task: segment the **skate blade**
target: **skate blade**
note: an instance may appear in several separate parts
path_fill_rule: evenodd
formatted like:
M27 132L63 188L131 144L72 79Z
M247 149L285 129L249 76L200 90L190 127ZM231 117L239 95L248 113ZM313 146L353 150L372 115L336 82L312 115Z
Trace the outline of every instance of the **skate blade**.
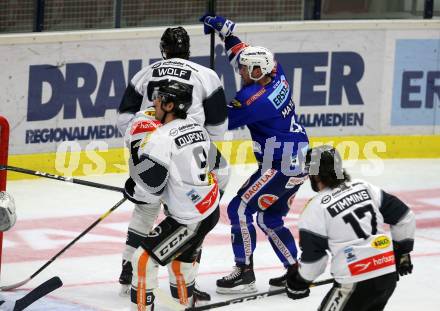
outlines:
M204 306L210 304L210 300L196 300L194 305L196 306L194 307L199 307Z
M286 287L284 286L278 286L270 285L269 290L269 291L273 291L281 289L283 289Z
M128 297L130 296L130 292L131 286L129 285L122 285L122 283L120 288L119 295L121 297Z
M250 283L252 284L240 285L233 288L227 288L217 287L216 292L219 294L238 294L255 293L258 291L255 285L255 283Z

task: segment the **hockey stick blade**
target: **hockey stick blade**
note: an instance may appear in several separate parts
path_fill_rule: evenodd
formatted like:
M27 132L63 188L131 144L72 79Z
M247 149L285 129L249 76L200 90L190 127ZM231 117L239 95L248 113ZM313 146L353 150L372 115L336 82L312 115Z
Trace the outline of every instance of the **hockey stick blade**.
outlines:
M23 281L10 285L0 287L0 290L5 291L15 289L25 284L31 280L41 272L48 266L53 262L75 243L92 229L115 210L127 200L126 198L123 198L118 202L106 212L103 214L88 227L83 231L74 239L50 259L42 266L28 278Z
M0 289L0 291L8 291L22 286L31 280L31 277L28 278L20 282L15 283L10 285L1 286Z
M62 286L63 284L61 280L58 276L55 276L41 284L23 297L19 299L15 302L15 306L13 311L21 311L23 310L36 301Z
M276 290L265 292L244 296L228 300L210 304L197 307L190 307L183 310L187 311L197 311L208 310L225 306L244 302L257 300L268 297L285 293L287 291L283 288ZM329 284L334 282L334 279L326 279L321 281L315 282L310 285L312 287ZM179 310L174 309L177 311Z

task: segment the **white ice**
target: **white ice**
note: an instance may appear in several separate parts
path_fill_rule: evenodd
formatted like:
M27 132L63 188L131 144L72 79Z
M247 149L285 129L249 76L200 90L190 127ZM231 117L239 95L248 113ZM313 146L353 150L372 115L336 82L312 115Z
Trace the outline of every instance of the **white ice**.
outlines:
M4 235L3 258L1 269L1 285L8 285L26 279L61 249L115 204L122 196L118 193L44 179L8 182L8 190L15 197L18 215L18 224ZM404 311L408 310L440 310L440 263L440 159L426 160L410 160L386 160L381 163L362 161L345 163L352 177L365 179L392 193L400 194L416 211L419 228L416 233L416 243L413 255L414 273L400 280L394 294L388 304L386 310ZM46 298L33 304L28 310L129 310L129 300L118 296L119 286L117 280L120 272L121 254L125 239L127 224L132 207L130 203L124 203L86 236L74 245L20 290L2 293L9 299L17 298L56 274L63 280L64 286ZM238 297L215 294L215 281L231 271L233 264L232 250L229 241L229 227L225 218L225 206L223 206L223 220L210 235L204 248L202 262L197 280L200 287L211 294L214 302ZM313 288L309 298L295 301L281 295L224 307L224 310L238 310L242 308L249 310L316 310L330 285ZM280 275L285 272L268 243L261 234L254 257L257 286L260 291L268 291L268 278ZM226 204L251 172L254 166L234 166L234 174L222 204ZM78 177L85 179L122 187L126 174L113 174L104 176ZM297 205L313 195L308 183L302 186L296 200ZM294 233L300 207L296 206L287 218L286 222ZM160 287L168 292L166 268L160 271ZM158 302L157 310L168 310ZM319 278L324 279L331 276L327 273Z

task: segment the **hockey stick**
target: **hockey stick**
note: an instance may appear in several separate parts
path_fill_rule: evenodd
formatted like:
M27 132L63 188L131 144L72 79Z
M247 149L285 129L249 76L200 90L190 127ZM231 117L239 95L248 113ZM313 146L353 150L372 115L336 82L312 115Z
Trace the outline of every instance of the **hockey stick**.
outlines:
M28 169L11 166L4 165L0 165L0 170L8 170L16 172L25 174L38 176L46 178L51 179L83 185L91 187L109 190L114 191L123 192L125 189L113 186L112 186L94 182L78 179L70 177L65 177L48 173L31 170Z
M213 70L215 70L214 54L215 48L215 32L213 29L210 34L210 68ZM215 15L215 0L208 0L208 13L213 16Z
M154 293L158 298L161 303L165 305L169 308L176 311L197 311L208 310L225 306L244 302L249 301L257 300L271 296L282 294L287 291L283 288L280 289L254 294L219 302L201 306L197 307L186 307L176 302L173 298L166 294L160 289L155 289ZM309 287L314 287L329 284L334 282L333 278L312 283Z
M30 305L39 299L62 286L63 284L61 280L58 276L55 276L41 284L23 297L15 301L15 305L13 311L22 311Z
M123 198L111 208L106 212L102 215L86 229L78 236L68 244L60 251L50 259L41 267L28 278L20 282L13 284L5 286L1 286L0 289L2 291L6 291L14 289L19 287L25 284L31 280L36 276L48 266L57 258L62 254L82 237L98 224L112 212L125 202L127 198Z

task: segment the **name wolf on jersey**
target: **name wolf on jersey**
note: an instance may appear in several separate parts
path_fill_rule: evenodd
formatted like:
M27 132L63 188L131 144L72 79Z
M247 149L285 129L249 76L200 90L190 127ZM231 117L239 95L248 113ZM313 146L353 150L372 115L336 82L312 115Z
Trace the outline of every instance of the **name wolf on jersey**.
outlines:
M160 67L153 69L153 74L152 72L153 77L160 77L169 75L178 77L182 79L189 80L191 76L191 71L178 68L170 67Z

